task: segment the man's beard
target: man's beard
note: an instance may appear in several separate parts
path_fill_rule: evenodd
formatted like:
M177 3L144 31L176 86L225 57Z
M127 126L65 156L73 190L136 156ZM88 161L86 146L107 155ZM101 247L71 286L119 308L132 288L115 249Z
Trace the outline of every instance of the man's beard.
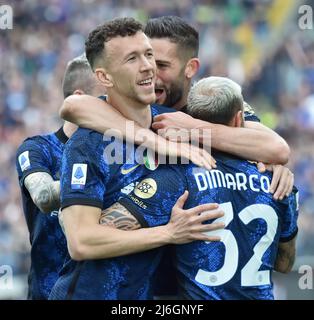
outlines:
M183 95L183 85L182 83L178 84L177 83L173 83L170 88L166 90L166 99L164 103L165 106L172 107L178 102L182 99Z

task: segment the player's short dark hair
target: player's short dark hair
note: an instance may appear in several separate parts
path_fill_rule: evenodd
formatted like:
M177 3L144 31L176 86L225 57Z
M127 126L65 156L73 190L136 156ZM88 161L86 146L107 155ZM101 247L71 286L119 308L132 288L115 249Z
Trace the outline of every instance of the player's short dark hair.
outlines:
M95 69L95 65L105 56L105 43L116 37L123 37L136 35L135 34L140 31L143 31L143 25L139 22L133 18L126 17L124 18L117 18L109 21L99 26L95 30L91 31L85 43L85 48L86 56L93 70Z
M144 31L147 36L152 39L157 38L157 39L168 38L172 42L177 44L179 48L178 52L187 55L188 59L198 57L199 43L199 35L197 31L185 21L181 18L176 16L163 16L161 17L155 18L148 20L146 25Z
M91 94L96 82L95 76L84 54L70 61L67 66L65 71L62 85L64 97L65 98L73 94L75 90L81 90L87 94Z
M243 110L243 99L240 86L235 82L230 79L222 77L207 77L197 82L190 90L187 101L187 113L193 117L204 121L221 124L228 125L238 111Z

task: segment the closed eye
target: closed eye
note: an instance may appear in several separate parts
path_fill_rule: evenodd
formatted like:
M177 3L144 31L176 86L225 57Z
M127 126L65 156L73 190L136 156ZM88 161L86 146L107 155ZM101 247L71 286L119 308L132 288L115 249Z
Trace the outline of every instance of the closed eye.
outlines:
M164 69L170 67L168 64L158 63L156 63L158 68Z

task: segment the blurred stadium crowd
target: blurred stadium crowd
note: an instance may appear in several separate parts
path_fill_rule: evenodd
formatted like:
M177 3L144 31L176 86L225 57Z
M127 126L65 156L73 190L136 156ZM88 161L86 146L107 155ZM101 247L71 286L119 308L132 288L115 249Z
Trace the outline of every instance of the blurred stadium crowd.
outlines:
M61 81L67 62L84 51L84 39L92 28L106 20L119 16L132 16L144 22L149 18L164 15L179 15L199 30L201 69L197 78L210 75L228 76L242 85L245 97L265 124L279 132L288 142L292 151L289 166L295 175L295 183L300 191L300 213L297 257L313 257L312 241L314 234L314 67L314 30L301 30L298 25L298 8L304 2L289 0L194 0L160 1L114 0L45 0L8 1L14 12L13 30L0 30L0 64L1 68L0 83L0 139L0 265L11 265L15 275L25 276L29 268L28 235L21 206L20 194L15 167L15 153L18 146L26 136L54 131L59 127L58 110L62 101ZM314 8L314 0L305 2Z

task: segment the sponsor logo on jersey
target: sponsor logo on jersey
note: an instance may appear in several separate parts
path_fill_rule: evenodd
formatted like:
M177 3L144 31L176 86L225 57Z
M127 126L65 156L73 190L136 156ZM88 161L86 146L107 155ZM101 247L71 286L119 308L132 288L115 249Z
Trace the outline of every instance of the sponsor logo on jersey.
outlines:
M31 164L30 166L29 151L26 151L24 152L23 153L19 155L18 160L22 171L24 171L29 168L30 168Z
M137 186L134 191L134 194L138 197L144 199L148 199L152 197L157 191L157 185L155 180L150 178L148 178L143 180L137 185Z
M130 198L137 206L141 207L141 208L146 210L147 209L147 205L141 200L140 200L137 198L131 195Z
M85 188L87 173L87 164L82 164L76 163L78 164L74 164L72 169L71 188L74 189L81 189L81 190Z
M131 167L127 168L121 168L121 174L124 175L125 175L135 170L140 164L136 164L138 165L132 165Z
M124 187L120 190L120 192L127 195L131 193L134 189L138 183L139 182L133 182L128 185Z

